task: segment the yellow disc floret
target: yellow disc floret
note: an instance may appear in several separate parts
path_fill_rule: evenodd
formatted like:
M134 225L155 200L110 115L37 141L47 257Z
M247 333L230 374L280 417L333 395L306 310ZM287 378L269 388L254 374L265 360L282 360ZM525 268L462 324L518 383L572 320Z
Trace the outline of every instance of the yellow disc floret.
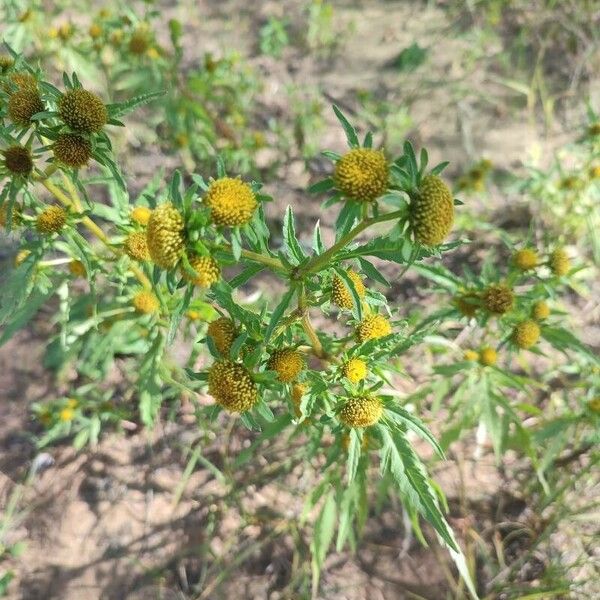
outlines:
M513 259L513 263L519 270L525 271L533 269L537 266L538 262L538 258L537 254L534 250L527 248L518 251L514 254Z
M39 214L36 220L36 227L39 232L45 234L50 234L59 232L65 225L67 220L67 213L62 207L56 206L50 206L43 211L43 212Z
M147 241L151 259L160 267L166 269L173 268L177 263L183 252L184 246L184 221L182 216L171 203L166 203L156 208L152 213L149 220L147 230Z
M504 314L512 309L514 302L514 294L511 288L504 284L493 284L487 287L483 294L483 302L486 309L493 314Z
M73 130L78 132L91 133L99 132L106 124L108 120L108 113L106 107L100 98L91 92L81 88L76 88L68 91L61 97L58 103L58 112L61 119L65 123Z
M134 232L129 234L124 243L123 248L126 254L131 258L138 261L150 261L150 253L148 247L146 235L144 232Z
M527 349L536 344L540 336L540 327L535 321L529 320L518 324L513 331L513 340L518 347L522 349Z
M131 53L135 55L142 55L148 50L150 43L148 31L144 28L136 29L132 34L128 44L128 48Z
M355 384L365 379L368 373L368 368L366 362L358 358L352 358L343 364L342 369L342 375Z
M386 192L388 185L389 170L387 161L382 151L365 148L356 148L349 151L338 160L335 168L334 179L337 187L347 198L358 201L374 201Z
M290 382L296 379L303 369L305 365L304 356L296 350L290 348L286 348L273 352L270 357L267 365L268 369L276 371L278 375L278 379L284 383Z
M451 191L441 178L435 175L429 175L423 178L417 194L412 199L410 217L411 225L416 241L426 246L434 246L442 243L450 232L454 221L454 204Z
M258 402L258 389L250 374L242 364L235 363L229 360L222 360L214 363L208 374L208 387L210 395L214 398L217 403L230 412L242 413L250 409Z
M302 417L302 413L300 407L302 400L303 396L308 392L308 387L306 384L299 383L292 385L292 392L291 396L294 407L294 413L296 418Z
M379 421L383 413L383 406L381 400L375 397L366 396L364 397L358 397L348 398L344 404L338 415L339 419L347 426L357 428L364 428L373 425Z
M151 291L142 290L134 295L132 301L136 311L145 314L150 314L158 312L160 305L159 301L155 295Z
M475 361L479 360L479 354L477 351L471 350L466 350L463 355L463 359L466 361Z
M84 264L78 260L73 260L69 263L68 268L70 273L75 276L85 278L87 274Z
M64 133L59 135L53 146L54 157L57 161L66 166L74 168L79 168L87 165L91 157L92 151L92 147L90 142L80 135L68 133Z
M233 321L226 317L220 317L209 324L207 332L214 342L216 347L222 356L227 356L238 333Z
M251 187L240 179L226 177L215 180L211 183L204 199L211 212L211 219L213 223L219 226L235 227L244 225L250 221L257 206L256 197Z
M8 114L11 120L16 124L22 127L28 127L31 123L31 118L37 113L44 111L45 108L37 89L26 88L22 88L10 95L8 102Z
M21 207L15 204L14 203L11 213L11 227L13 228L22 224L23 220ZM0 227L6 227L9 221L8 214L8 207L7 202L0 207Z
M30 256L31 252L31 251L24 249L25 250L20 250L16 255L14 261L15 268L19 266Z
M545 301L538 301L533 305L531 314L534 319L538 321L544 320L550 316L550 309L548 305Z
M220 279L221 271L219 264L213 257L207 256L194 256L189 259L190 264L196 274L193 278L183 269L183 278L195 285L207 288L214 284Z
M143 206L138 206L133 209L131 213L131 220L143 226L147 225L151 216L152 212L150 208Z
M392 328L390 323L387 318L382 315L377 314L367 316L360 322L356 330L357 336L360 342L364 342L368 340L380 338L388 335L392 333Z
M353 307L353 300L352 295L341 277L334 275L332 282L332 290L331 299L332 303L343 309L351 310ZM356 272L349 270L347 274L351 280L358 295L362 299L365 295L366 289L360 276Z
M560 276L566 275L570 269L570 261L568 256L564 249L558 248L552 252L549 258L549 266L553 274Z
M13 145L3 151L4 157L4 164L7 170L12 174L18 176L28 176L33 169L33 162L30 149L19 145Z
M492 366L496 364L497 360L497 351L493 348L487 346L480 349L479 355L479 361L481 365L486 366Z

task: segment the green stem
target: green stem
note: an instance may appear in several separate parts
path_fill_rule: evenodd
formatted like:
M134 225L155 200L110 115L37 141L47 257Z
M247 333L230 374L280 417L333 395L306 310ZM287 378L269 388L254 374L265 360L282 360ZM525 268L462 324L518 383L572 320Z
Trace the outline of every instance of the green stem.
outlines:
M287 271L282 262L277 258L242 249L241 255L251 261L260 263L277 270L286 272ZM232 245L225 243L221 244L205 243L214 250L220 250L233 253Z
M323 265L328 264L336 253L343 248L359 234L371 226L379 223L400 218L405 215L405 210L401 209L380 216L365 220L360 223L354 228L346 234L337 242L322 254L314 257L311 261L298 271L297 276L300 279L306 276L319 271Z

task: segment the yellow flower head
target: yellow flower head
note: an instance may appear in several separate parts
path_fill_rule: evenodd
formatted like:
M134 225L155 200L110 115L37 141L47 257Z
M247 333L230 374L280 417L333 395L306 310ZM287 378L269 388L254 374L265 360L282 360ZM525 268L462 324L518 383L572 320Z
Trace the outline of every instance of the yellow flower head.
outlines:
M283 383L287 383L295 380L304 368L305 364L304 358L302 354L296 350L289 348L285 348L272 353L267 364L268 369L276 371L278 375L278 379Z
M150 255L155 264L162 268L167 269L173 268L177 263L183 252L184 248L184 220L182 216L171 203L166 203L153 210L148 222L147 233L147 241Z
M128 48L131 53L135 55L141 56L149 49L150 43L148 32L145 28L139 28L133 32L130 39L128 44Z
M182 268L183 278L197 286L207 288L220 280L221 270L219 264L212 256L192 256L189 260L191 266L196 273L196 277L192 277Z
M44 105L37 89L23 88L11 94L8 101L8 114L13 123L22 127L28 127L31 123L31 119L35 114L45 110Z
M512 309L514 302L514 294L511 288L504 284L493 284L487 287L483 294L483 299L484 307L491 313L500 315L506 313Z
M364 342L368 340L380 338L388 335L392 333L392 328L390 323L387 318L379 314L366 316L359 324L356 331L356 333L360 342Z
M226 177L215 180L211 183L204 199L211 212L211 218L214 224L218 226L236 227L244 225L250 221L257 206L256 197L251 187L240 179Z
M134 306L137 311L144 314L151 314L159 311L160 304L156 296L151 292L143 290L137 293L136 293L132 300Z
M454 303L458 311L463 315L470 318L474 316L480 307L480 298L478 294L474 292L467 292L454 298Z
M527 349L536 344L540 336L540 326L534 321L528 320L518 324L513 331L513 340L518 347L522 349Z
M87 274L84 264L78 260L73 260L69 263L68 268L70 273L75 276L85 278Z
M423 178L417 194L412 200L410 219L416 241L426 246L435 246L441 244L451 231L454 220L454 204L451 191L441 178L435 175L429 175Z
M58 103L58 112L61 119L66 124L74 131L85 133L96 133L102 130L108 119L108 113L106 107L100 98L90 91L80 88L76 88L68 91L61 97Z
M343 364L342 369L342 375L355 384L367 378L368 370L366 362L358 358L352 358Z
M497 360L497 351L493 348L487 346L480 349L479 355L479 361L481 365L486 366L492 366L496 364Z
M10 82L20 90L27 89L37 91L38 87L37 81L34 76L27 72L15 72L10 74L9 78ZM7 84L3 84L3 88L7 91L11 91L11 87Z
M337 416L347 426L355 428L364 428L373 425L379 421L383 413L383 406L381 400L376 397L365 396L363 397L356 397L348 398Z
M73 409L69 407L65 407L60 411L59 416L59 420L63 422L69 422L73 420L74 416L75 413Z
M258 389L251 376L244 365L227 360L222 360L214 363L208 374L208 385L209 393L215 400L219 404L228 411L239 413L244 412L252 408L258 400Z
M539 321L544 320L550 316L550 309L548 305L545 301L538 301L533 305L532 310L532 316L535 320Z
M148 246L146 234L143 232L134 232L129 234L125 240L123 247L125 253L134 260L141 261L141 262L150 260L150 254Z
M16 267L20 266L27 258L31 253L29 250L20 250L16 255L14 260L14 264L15 266Z
M525 248L518 251L514 254L513 259L513 263L519 270L525 271L533 269L537 266L538 262L538 258L537 253L533 250L529 248Z
M303 396L308 392L308 385L300 383L297 383L292 386L292 392L291 396L292 402L294 406L294 413L296 418L302 417L302 413L300 407L302 400Z
M92 39L96 39L102 36L103 32L103 31L102 27L98 24L97 23L93 23L90 27L88 31L89 34Z
M39 214L36 220L36 228L40 233L49 235L61 231L65 225L67 220L67 212L61 207L52 205Z
M12 174L16 176L28 176L33 169L33 162L30 150L28 148L18 145L13 145L3 151L4 157L4 164L7 170Z
M150 208L143 206L138 206L133 209L131 213L131 220L139 225L146 226L148 223L152 214L152 210Z
M346 197L353 200L370 202L375 200L387 191L389 172L388 164L383 152L367 148L356 148L349 151L338 160L335 167L334 179L337 187Z
M13 206L11 217L11 224L12 228L21 225L23 221L22 214L22 208L15 203ZM6 200L5 202L0 208L0 227L5 227L8 222L8 208Z
M588 171L588 176L589 174L590 179L595 179L600 178L600 164L592 166L591 166Z
M66 166L74 168L79 168L87 165L91 157L92 151L92 147L90 142L80 135L69 133L64 133L59 135L53 146L53 151L55 159L60 163Z
M353 301L352 296L341 277L334 275L332 282L332 288L331 299L332 303L343 309L351 310L353 307ZM355 289L359 297L362 298L365 296L366 289L360 276L352 270L346 272L352 281Z
M477 351L471 350L470 349L465 351L463 355L463 359L466 361L478 361L479 359L479 354Z
M14 62L14 59L10 56L6 54L0 54L0 73L2 73L6 71L13 66Z
M567 274L570 270L570 261L568 256L564 249L558 248L553 251L550 255L549 260L549 266L553 274L559 276L563 276Z
M216 347L222 356L227 356L234 341L238 334L233 321L226 317L220 317L209 324L207 332L214 342Z

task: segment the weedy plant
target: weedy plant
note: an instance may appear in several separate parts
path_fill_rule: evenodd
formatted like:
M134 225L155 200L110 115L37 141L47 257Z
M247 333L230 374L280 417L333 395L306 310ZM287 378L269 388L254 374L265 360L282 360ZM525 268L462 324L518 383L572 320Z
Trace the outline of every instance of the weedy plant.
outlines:
M322 460L322 480L310 495L307 507L320 506L312 542L314 586L338 522L337 548L354 545L368 514L371 465L378 455L380 476L392 483L418 533L420 515L428 521L451 553L474 596L475 592L459 546L444 516L444 497L429 477L409 434L423 437L441 457L442 449L422 421L383 388L389 382L390 360L422 341L432 326L410 329L403 315L367 279L386 286L388 281L371 260L376 258L407 267L427 257L436 260L461 242L446 242L454 221L455 201L440 175L446 163L428 170L428 153L423 149L418 160L409 142L400 157L392 160L374 146L371 132L360 142L357 133L338 108L333 108L345 131L350 149L345 154L325 153L333 162L333 176L312 186L310 192L329 195L325 205L339 205L334 244L325 248L317 221L310 251L296 236L292 206L283 216L283 247L272 250L262 205L270 200L259 184L228 175L221 160L214 180L193 173L187 186L177 170L166 187L157 178L131 203L124 178L113 159L108 131L129 110L152 99L149 95L112 105L82 87L76 75L64 77L64 90L58 90L11 51L2 74L3 175L7 181L0 195L0 204L6 229L19 235L14 269L6 275L0 307L1 344L32 319L43 305L52 306L57 334L48 349L47 363L60 370L73 365L78 377L69 396L34 409L47 431L40 444L71 435L77 448L97 441L103 427L135 415L130 399L137 396L139 420L153 426L162 406L176 408L183 392L195 403L199 423L215 423L220 412L238 415L244 425L257 432L252 449L286 430L290 436L307 435L303 461ZM250 311L236 299L239 288L265 270L275 275L284 287L279 299ZM168 354L179 331L188 332L190 320L197 327L187 364L181 367ZM121 356L137 363L117 395L103 383ZM198 357L203 348L213 357L209 367L197 370ZM98 202L98 185L108 191L109 203ZM203 392L213 399L207 407L197 401Z
M119 99L140 95L150 90L166 90L160 106L146 114L143 122L138 123L138 130L168 151L176 150L187 169L204 168L213 163L218 154L227 165L241 173L247 173L254 170L253 154L267 143L263 130L253 129L249 124L255 120L255 97L260 87L258 78L238 53L233 52L217 57L207 52L199 63L195 59L192 68L186 62L182 43L183 25L174 18L168 22L169 44L160 44L156 32L162 16L160 11L150 7L140 15L126 3L120 3L115 9L89 10L92 16L87 26L75 26L60 15L48 31L48 16L41 6L32 6L28 19L24 23L18 11L6 9L6 20L12 23L4 38L13 47L29 52L29 48L36 46L35 58L51 73L59 65L68 72L75 71L105 90L108 96Z

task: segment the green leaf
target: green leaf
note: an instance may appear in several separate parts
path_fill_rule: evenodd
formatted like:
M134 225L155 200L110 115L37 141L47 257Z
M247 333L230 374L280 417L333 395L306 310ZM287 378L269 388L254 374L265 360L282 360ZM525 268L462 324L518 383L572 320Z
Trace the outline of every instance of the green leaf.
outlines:
M345 132L348 144L352 148L356 148L360 145L358 137L355 129L350 123L339 108L334 104L332 107L334 112L336 116L340 122Z
M326 555L333 538L336 520L336 507L334 494L331 491L326 498L320 513L316 521L312 539L310 544L312 557L313 585L313 597L316 597L316 593L318 589L320 574Z
M121 117L131 112L140 106L147 104L156 99L162 96L166 93L166 89L161 91L149 92L139 95L124 102L107 105L107 110L110 117L115 118Z
M269 341L273 332L277 326L296 292L296 288L292 286L286 293L278 305L273 312L269 323L265 332L265 343L266 345Z
M404 425L430 444L440 458L445 459L444 452L433 435L421 420L401 406L393 405L389 405L385 408L393 414L393 418Z
M291 206L287 205L283 223L283 235L284 245L288 258L296 265L306 258L306 256L296 236L295 225L293 212Z
M335 183L333 178L329 178L319 181L312 185L308 189L309 194L317 194L322 193L328 191L334 187Z
M351 484L355 477L357 471L361 453L361 444L362 442L359 434L357 430L353 428L350 430L349 437L348 453L346 465L346 475L348 484Z

